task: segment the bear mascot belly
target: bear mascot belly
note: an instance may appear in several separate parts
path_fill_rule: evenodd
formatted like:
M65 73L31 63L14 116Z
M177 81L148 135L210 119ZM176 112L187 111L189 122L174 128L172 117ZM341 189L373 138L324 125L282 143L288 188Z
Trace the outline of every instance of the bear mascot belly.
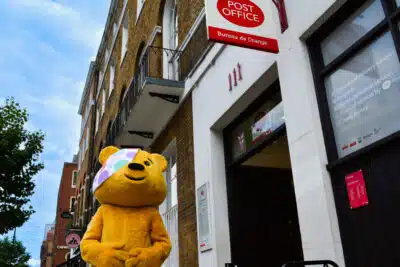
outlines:
M110 145L101 151L99 158L102 167L96 175L93 184L93 193L101 205L92 219L81 241L80 248L83 260L94 266L101 267L160 267L169 255L171 248L170 239L158 210L158 206L166 199L167 186L163 174L167 167L167 161L162 155L149 153L139 149L119 149Z

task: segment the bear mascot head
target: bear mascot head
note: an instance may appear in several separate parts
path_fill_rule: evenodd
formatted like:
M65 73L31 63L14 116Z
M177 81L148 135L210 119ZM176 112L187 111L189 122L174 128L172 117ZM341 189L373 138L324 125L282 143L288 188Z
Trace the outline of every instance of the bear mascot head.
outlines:
M167 187L163 173L167 167L167 161L162 155L149 153L139 149L119 149L110 145L101 151L99 158L102 167L95 176L93 183L93 192L101 205L92 219L83 237L80 247L83 260L97 267L160 267L169 255L171 248L171 242L161 217L158 211L158 206L166 199Z

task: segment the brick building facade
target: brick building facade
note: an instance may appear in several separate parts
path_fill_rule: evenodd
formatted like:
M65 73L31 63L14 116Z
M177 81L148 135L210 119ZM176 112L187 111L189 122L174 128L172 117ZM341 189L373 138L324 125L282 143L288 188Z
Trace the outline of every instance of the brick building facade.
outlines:
M203 17L204 0L198 0L187 2L172 0L112 0L102 39L96 58L90 67L79 110L82 120L79 160L79 171L76 194L77 199L75 203L73 225L85 231L87 225L100 204L94 199L91 187L95 175L100 166L98 156L102 148L109 145L120 147L137 147L156 153L164 154L171 165L165 175L170 188L167 199L161 208L164 221L173 241L173 248L166 266L194 266L198 266L197 231L193 144L192 98L190 92L185 89L185 79L209 43L204 38L204 20L198 20Z
M54 242L54 225L46 225L45 230L45 234L44 239L42 242L40 256L41 263L40 267L52 267L53 265Z
M56 217L55 221L54 238L53 262L53 266L57 266L62 263L66 261L66 257L69 252L69 250L65 242L65 234L67 229L71 222L71 219L66 218L62 218L61 215L66 212L70 212L73 208L75 200L76 193L76 189L78 174L78 167L76 163L69 163L65 162L63 167L61 179L59 189L58 195Z

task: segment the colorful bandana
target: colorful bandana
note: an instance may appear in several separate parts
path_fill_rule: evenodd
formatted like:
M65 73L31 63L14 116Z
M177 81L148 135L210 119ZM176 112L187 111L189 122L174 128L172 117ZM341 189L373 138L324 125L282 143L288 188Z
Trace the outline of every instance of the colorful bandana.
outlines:
M122 149L117 152L111 155L106 161L96 175L93 182L93 192L94 192L110 177L116 172L127 165L136 157L137 153L140 150L136 149Z

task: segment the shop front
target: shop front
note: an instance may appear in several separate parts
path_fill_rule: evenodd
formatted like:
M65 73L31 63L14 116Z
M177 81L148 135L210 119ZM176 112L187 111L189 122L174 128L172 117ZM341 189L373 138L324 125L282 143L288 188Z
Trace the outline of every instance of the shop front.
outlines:
M305 38L311 36L323 23L322 18L328 18L337 12L344 1L323 0L319 1L305 0L301 1L285 1L290 28L278 36L280 53L274 54L228 45L214 44L186 82L186 90L192 89L196 204L198 233L199 267L218 266L281 266L287 262L300 261L331 261L345 267L343 250L338 215L336 194L328 167L328 149L325 145L324 124L321 118L319 100L315 92L314 75Z
M400 35L399 28L400 1L382 0L371 0L367 1L349 1L345 4L307 40L313 70L316 92L329 162L327 166L331 175L345 258L346 266L365 267L390 266L398 266L400 261L400 243L399 217L400 203L400 152L399 148L400 142L400 64L399 60L400 50Z
M198 232L199 266L278 266L294 261L332 260L342 266L343 257L332 188L327 170L323 139L318 116L316 99L307 97L310 87L304 86L304 80L295 81L293 75L299 67L298 75L302 75L304 60L295 66L284 56L279 56L236 47L214 45L208 55L211 64L192 92L193 108L194 147ZM307 83L312 85L312 75L310 75ZM281 71L286 65L288 72Z

